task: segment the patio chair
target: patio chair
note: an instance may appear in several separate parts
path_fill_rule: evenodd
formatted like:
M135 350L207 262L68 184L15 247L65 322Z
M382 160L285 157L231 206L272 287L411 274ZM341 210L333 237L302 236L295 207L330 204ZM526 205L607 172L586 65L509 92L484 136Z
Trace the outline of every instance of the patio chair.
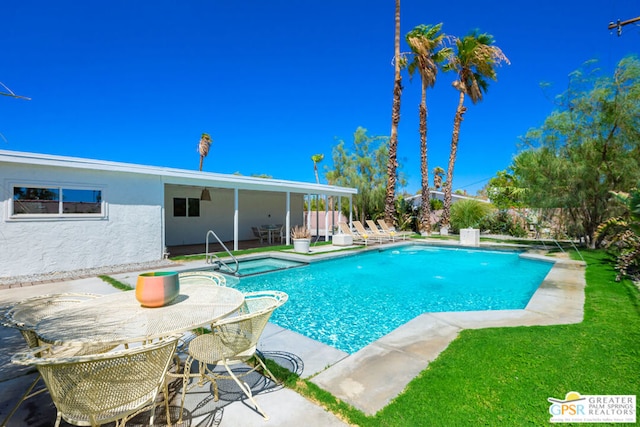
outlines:
M286 231L284 225L281 224L280 223L279 228L274 234L274 240L277 239L281 243L285 242L286 238Z
M356 232L353 232L346 223L342 222L339 222L338 225L342 234L350 235L351 236L354 243L359 243L363 244L367 247L369 235L367 234L363 236Z
M260 242L260 244L264 244L264 240L268 240L268 230L257 227L252 227L252 229L254 236L258 238Z
M371 231L366 230L363 224L359 221L352 221L353 225L355 228L357 233L364 237L365 236L366 236L370 239L381 243L382 239Z
M53 314L62 309L101 296L96 294L82 293L64 293L60 294L43 295L27 299L6 307L0 323L4 326L16 329L20 332L29 348L36 348L42 344L34 331L37 324L45 317ZM32 392L42 376L38 375L26 390L15 405L7 415L0 425L5 426L24 401L41 393L47 389L43 388ZM57 350L57 354L75 355L106 351L112 347L98 346L90 346L86 347L69 347Z
M383 231L389 233L393 232L398 236L402 238L402 240L405 240L407 236L411 235L413 233L409 232L399 231L395 230L395 228L391 227L386 223L384 219L378 219L378 223Z
M260 291L246 294L244 304L239 313L225 318L213 324L211 333L198 336L189 343L188 354L184 364L183 381L183 389L179 421L182 422L183 411L185 398L188 387L189 378L195 377L199 378L197 385L202 386L207 380L212 383L214 390L214 401L219 399L216 381L220 379L232 379L253 404L258 412L267 420L268 417L255 400L250 386L239 379L253 372L260 368L273 381L277 383L276 379L263 362L257 350L258 341L273 311L287 301L288 297L287 293L276 291ZM238 365L244 365L249 359L254 359L256 363L253 368L234 373L232 367ZM191 365L197 361L199 369L197 373L191 373ZM225 372L221 370L215 371L218 366L224 367ZM170 372L168 376L174 377L178 375Z
M373 235L378 237L382 242L382 240L391 241L395 241L395 232L392 231L390 232L381 231L378 227L373 220L366 220L366 223L369 228L369 229Z
M59 426L62 418L70 424L84 426L97 426L115 421L117 426L125 426L126 422L137 414L150 410L150 427L154 422L156 398L164 382L164 377L176 348L177 336L172 336L154 343L117 351L92 355L65 357L47 356L47 347L37 347L28 352L15 355L11 361L16 364L36 366L43 378L57 411L55 427ZM168 403L165 396L165 403L168 414Z
M210 281L212 285L222 286L226 286L227 283L224 275L219 273L207 271L188 271L179 273L179 280L180 284L197 283L203 283L203 281Z

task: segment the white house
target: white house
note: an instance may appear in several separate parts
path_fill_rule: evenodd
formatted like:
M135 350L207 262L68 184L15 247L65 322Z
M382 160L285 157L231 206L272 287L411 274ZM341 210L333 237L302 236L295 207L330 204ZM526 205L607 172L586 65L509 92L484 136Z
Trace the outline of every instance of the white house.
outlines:
M0 203L0 278L160 260L164 255L166 246L204 243L208 230L212 230L224 241L233 241L237 251L239 241L253 239L251 227L260 224L282 223L288 231L294 225L304 223L304 197L312 195L347 197L351 206L351 196L357 193L356 189L317 184L138 165L50 155L0 150L0 177L2 184Z

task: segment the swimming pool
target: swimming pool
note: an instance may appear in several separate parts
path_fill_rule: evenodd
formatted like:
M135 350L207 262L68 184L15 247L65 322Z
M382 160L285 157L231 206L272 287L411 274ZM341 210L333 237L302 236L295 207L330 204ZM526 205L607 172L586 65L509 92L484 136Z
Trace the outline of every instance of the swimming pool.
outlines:
M306 263L290 260L271 257L265 257L267 258L249 259L245 259L239 260L238 269L236 275L241 277L287 269L306 265ZM220 273L233 274L224 265L220 269ZM229 263L228 266L233 267L234 263Z
M521 258L518 253L460 248L446 248L412 244L330 260L311 263L307 266L256 276L241 278L235 286L243 292L268 289L280 290L289 294L289 301L273 313L272 322L349 353L355 352L424 312L523 309L553 265L552 263Z

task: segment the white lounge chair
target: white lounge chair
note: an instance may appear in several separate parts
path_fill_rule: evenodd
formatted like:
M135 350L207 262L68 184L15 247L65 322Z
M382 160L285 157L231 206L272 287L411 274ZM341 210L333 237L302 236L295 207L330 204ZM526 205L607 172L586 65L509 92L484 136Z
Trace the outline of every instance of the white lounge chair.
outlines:
M377 236L379 239L389 241L395 241L395 232L389 232L381 231L378 227L373 220L366 220L366 223L369 228L370 232L371 230L372 235Z
M339 222L338 225L342 234L350 235L352 237L353 243L359 243L363 244L367 246L369 238L368 234L362 235L359 233L352 231L347 224L343 222Z
M404 240L413 233L404 231L399 231L395 230L395 228L389 226L384 220L385 219L378 219L378 223L383 231L389 233L393 232Z
M364 237L365 236L367 236L367 239L381 243L382 239L379 235L375 234L371 231L367 230L366 229L363 224L359 221L353 221L353 225L355 228L357 233Z

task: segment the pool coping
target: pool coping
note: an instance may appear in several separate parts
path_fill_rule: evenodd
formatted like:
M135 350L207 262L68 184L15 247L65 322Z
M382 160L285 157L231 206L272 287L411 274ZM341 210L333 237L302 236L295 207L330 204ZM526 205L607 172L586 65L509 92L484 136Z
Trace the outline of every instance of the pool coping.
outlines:
M495 327L540 326L580 323L583 319L586 281L584 275L586 264L580 261L552 258L530 253L522 253L523 257L555 263L525 308L521 310L506 310L427 313L420 315L352 355L348 355L309 379L315 384L342 400L369 415L373 415L386 406L403 391L407 384L428 366L458 335L464 329L477 329Z

